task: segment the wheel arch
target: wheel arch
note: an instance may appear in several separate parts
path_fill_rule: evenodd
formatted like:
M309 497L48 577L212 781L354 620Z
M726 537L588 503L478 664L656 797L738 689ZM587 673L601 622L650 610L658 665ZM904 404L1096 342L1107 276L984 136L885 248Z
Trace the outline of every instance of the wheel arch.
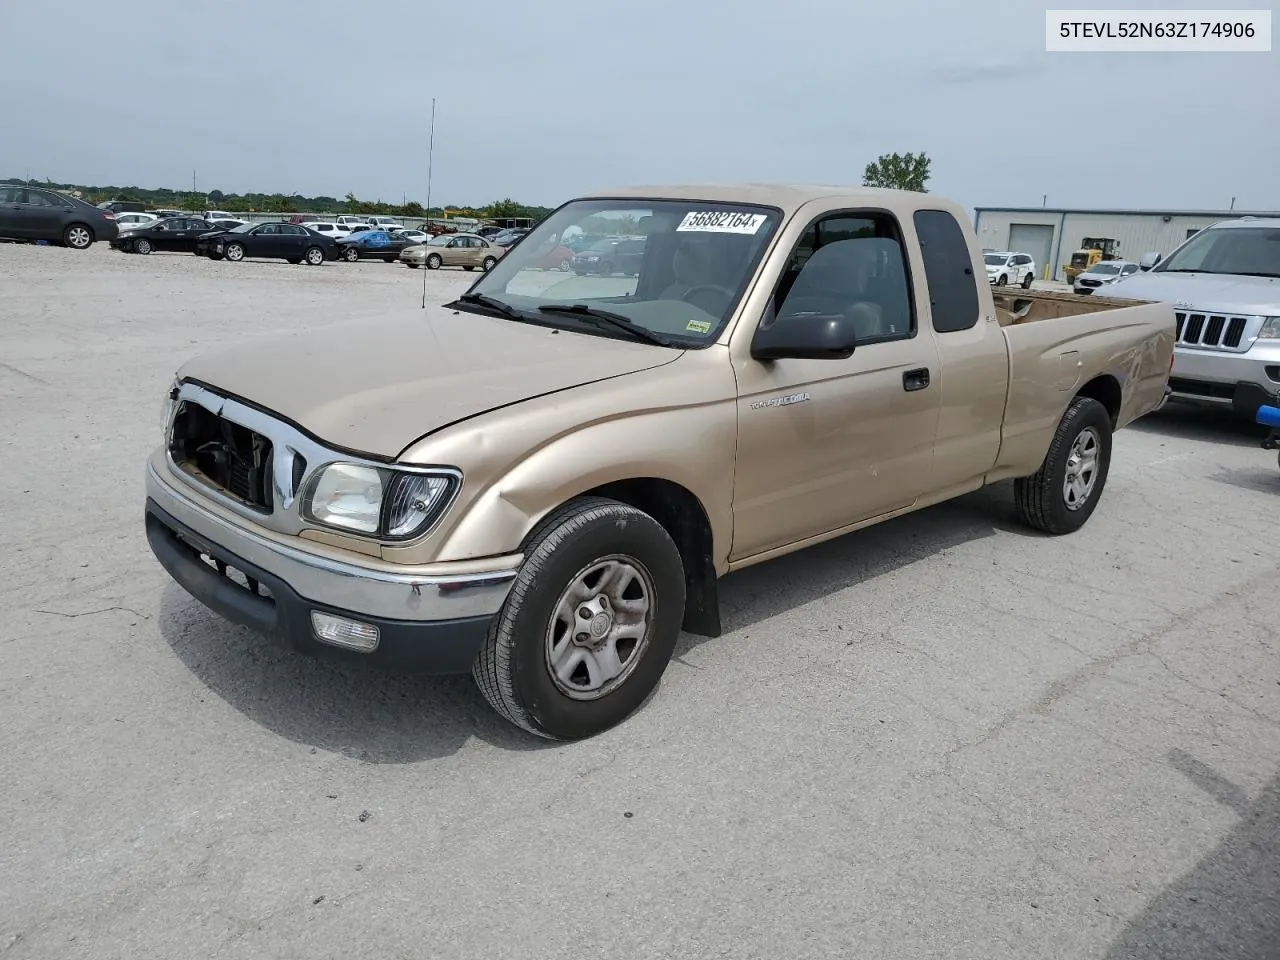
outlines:
M681 557L684 568L686 595L683 629L692 634L717 638L722 632L718 593L718 580L714 559L714 535L707 511L698 497L682 484L662 478L649 476L610 481L579 492L570 501L579 497L601 497L624 503L653 517L671 536ZM544 523L540 519L521 543L521 552L526 552L530 542L541 532ZM565 503L554 506L543 515L543 519L558 513Z
M1118 422L1122 404L1122 391L1118 380L1113 374L1101 374L1084 384L1076 393L1073 398L1088 397L1097 401L1105 408L1110 418L1113 430Z

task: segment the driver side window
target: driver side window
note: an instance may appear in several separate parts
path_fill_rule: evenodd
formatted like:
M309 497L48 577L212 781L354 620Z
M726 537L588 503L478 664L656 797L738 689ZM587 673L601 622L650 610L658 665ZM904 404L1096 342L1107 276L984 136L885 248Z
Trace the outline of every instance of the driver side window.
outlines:
M914 337L916 326L904 249L897 223L891 215L877 212L835 213L819 219L807 229L795 247L776 289L771 309L780 324L792 316L812 313L849 316L853 321L860 345Z

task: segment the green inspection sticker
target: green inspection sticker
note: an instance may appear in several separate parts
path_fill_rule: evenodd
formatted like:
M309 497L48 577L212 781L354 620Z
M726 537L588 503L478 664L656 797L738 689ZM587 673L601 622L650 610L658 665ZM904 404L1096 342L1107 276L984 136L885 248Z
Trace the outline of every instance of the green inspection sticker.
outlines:
M703 334L707 333L711 328L710 322L695 320L690 320L687 324L686 329L691 332Z

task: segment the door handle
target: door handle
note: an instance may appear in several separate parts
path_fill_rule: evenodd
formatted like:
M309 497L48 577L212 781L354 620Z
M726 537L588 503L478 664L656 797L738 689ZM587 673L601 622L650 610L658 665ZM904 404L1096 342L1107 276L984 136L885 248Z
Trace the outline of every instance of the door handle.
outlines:
M903 386L904 390L909 392L924 389L928 387L930 383L930 373L928 367L907 370L903 374Z

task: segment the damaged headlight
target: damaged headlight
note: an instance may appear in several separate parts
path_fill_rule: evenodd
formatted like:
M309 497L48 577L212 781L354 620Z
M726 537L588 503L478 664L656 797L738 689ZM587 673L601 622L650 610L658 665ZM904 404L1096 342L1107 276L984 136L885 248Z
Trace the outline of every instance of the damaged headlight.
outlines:
M165 395L162 405L161 421L162 437L167 442L170 424L172 419L180 385L179 379L175 378Z
M308 519L326 527L395 540L408 539L421 535L439 519L460 486L460 477L454 472L413 472L364 464L339 462L321 468L311 480L303 500L303 513Z

